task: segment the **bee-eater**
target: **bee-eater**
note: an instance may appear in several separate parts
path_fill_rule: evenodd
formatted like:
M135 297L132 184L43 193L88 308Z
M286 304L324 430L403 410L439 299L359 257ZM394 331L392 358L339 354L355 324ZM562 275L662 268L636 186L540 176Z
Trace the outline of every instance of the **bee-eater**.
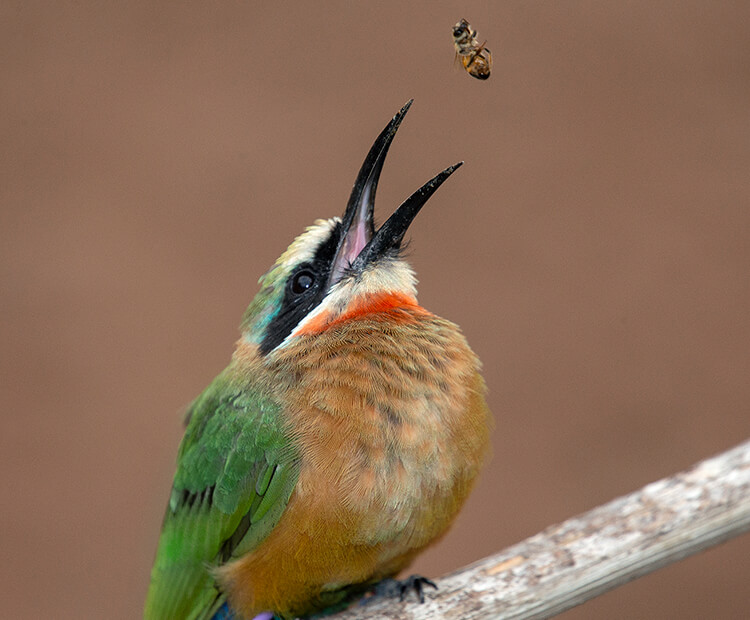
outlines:
M230 364L190 406L145 607L145 618L166 620L303 616L340 607L405 568L415 556L445 533L471 489L488 446L489 421L478 360L456 325L429 312L417 303L415 275L401 254L402 239L420 208L461 163L449 167L416 191L376 230L373 219L375 193L385 156L411 101L406 104L379 135L361 167L343 217L317 221L298 237L260 280L260 290L244 314L240 337ZM428 580L417 578L405 584L419 588Z

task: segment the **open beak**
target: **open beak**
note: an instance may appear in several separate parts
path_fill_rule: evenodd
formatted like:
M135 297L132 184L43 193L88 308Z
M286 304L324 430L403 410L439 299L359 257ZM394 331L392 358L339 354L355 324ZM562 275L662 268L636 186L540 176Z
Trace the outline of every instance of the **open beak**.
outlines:
M378 182L388 150L399 127L413 100L409 100L393 118L375 140L359 172L342 220L342 234L331 272L331 284L340 280L344 272L349 269L360 271L366 266L386 254L398 252L407 229L425 203L438 188L463 162L458 163L444 170L411 195L388 219L376 232L373 217L375 196Z

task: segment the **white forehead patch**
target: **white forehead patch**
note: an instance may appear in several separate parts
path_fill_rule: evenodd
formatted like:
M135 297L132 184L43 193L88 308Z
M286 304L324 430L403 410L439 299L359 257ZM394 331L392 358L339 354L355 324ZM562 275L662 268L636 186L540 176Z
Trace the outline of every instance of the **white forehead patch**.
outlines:
M330 237L333 228L342 220L338 217L327 219L318 219L301 234L297 236L288 248L279 258L276 264L289 268L301 263L312 260L319 246Z

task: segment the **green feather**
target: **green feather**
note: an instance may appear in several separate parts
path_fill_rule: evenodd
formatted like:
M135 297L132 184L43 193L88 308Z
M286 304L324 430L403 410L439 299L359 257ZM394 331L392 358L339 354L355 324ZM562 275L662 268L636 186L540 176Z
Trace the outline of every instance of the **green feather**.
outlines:
M281 517L298 477L297 458L286 435L279 406L255 392L237 387L229 372L225 370L192 405L187 416L188 424L179 450L177 470L152 573L145 611L146 619L210 619L225 600L211 575L211 569L255 549L266 537Z

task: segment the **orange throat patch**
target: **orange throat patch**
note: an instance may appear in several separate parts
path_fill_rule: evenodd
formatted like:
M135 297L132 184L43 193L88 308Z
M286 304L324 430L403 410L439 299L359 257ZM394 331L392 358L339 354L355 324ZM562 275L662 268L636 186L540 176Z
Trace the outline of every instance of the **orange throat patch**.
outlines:
M313 318L295 331L293 335L311 335L320 333L334 325L369 314L387 313L390 319L396 322L412 322L415 315L430 315L430 313L418 304L416 298L411 295L400 292L386 292L375 295L355 298L342 313L323 312Z

